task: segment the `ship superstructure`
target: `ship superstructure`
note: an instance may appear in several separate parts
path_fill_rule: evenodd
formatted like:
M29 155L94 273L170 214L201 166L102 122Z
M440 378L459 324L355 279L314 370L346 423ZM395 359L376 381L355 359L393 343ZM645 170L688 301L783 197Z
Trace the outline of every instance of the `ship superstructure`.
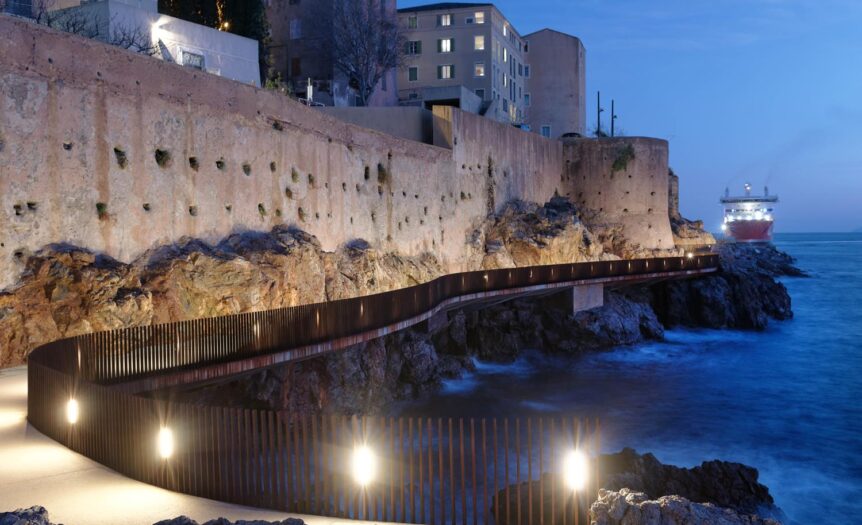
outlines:
M720 201L724 208L724 221L722 225L722 231L730 238L739 242L768 242L772 240L775 205L778 201L778 196L769 194L768 188L764 188L763 196L756 196L751 193L752 185L745 183L745 196L731 196L729 189L726 189L725 194Z

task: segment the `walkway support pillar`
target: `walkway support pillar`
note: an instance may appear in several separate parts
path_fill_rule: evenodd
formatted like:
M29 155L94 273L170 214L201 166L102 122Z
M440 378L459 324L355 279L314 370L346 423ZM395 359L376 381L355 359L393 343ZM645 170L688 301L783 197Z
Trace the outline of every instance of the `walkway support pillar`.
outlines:
M552 307L563 309L569 312L573 315L579 312L603 306L604 303L603 298L604 288L603 284L585 284L568 288L547 298L545 303Z

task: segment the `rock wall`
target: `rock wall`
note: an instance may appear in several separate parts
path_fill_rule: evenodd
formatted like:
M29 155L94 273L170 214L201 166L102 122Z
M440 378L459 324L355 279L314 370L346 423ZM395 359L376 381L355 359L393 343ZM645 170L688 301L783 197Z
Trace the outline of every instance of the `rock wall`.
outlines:
M644 250L673 250L675 246L669 223L668 188L668 143L664 140L633 137L635 138L564 139L563 153L565 161L565 193L582 211L585 222L595 234L603 238L606 248L622 256L643 254Z

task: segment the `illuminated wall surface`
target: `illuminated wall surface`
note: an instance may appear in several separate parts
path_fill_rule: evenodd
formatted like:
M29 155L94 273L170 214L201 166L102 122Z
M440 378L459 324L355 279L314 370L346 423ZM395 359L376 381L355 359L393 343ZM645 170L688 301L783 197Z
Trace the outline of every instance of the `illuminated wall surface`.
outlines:
M465 239L488 215L513 199L544 203L557 193L629 220L624 223L633 240L650 249L673 246L667 219L667 142L631 138L635 153L625 172L609 172L620 145L586 140L570 145L446 107L435 109L433 145L402 139L342 122L278 94L4 16L0 20L0 177L0 290L15 283L28 253L54 242L72 243L128 262L149 248L188 236L214 241L238 230L267 230L277 224L292 224L318 237L328 251L359 237L380 248L413 255L431 251L451 271L476 267ZM600 184L612 188L613 200L598 196ZM649 229L635 217L650 216Z

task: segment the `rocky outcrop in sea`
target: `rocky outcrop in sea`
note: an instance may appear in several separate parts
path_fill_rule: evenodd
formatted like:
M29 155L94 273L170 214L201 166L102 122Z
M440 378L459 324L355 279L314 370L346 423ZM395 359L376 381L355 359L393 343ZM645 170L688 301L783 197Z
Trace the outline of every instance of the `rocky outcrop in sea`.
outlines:
M780 522L755 515L742 514L731 509L719 507L709 503L695 503L677 495L663 496L657 499L650 499L646 494L624 488L618 491L608 491L603 489L599 491L599 498L590 508L590 525L690 525L699 524L722 525L780 525Z

